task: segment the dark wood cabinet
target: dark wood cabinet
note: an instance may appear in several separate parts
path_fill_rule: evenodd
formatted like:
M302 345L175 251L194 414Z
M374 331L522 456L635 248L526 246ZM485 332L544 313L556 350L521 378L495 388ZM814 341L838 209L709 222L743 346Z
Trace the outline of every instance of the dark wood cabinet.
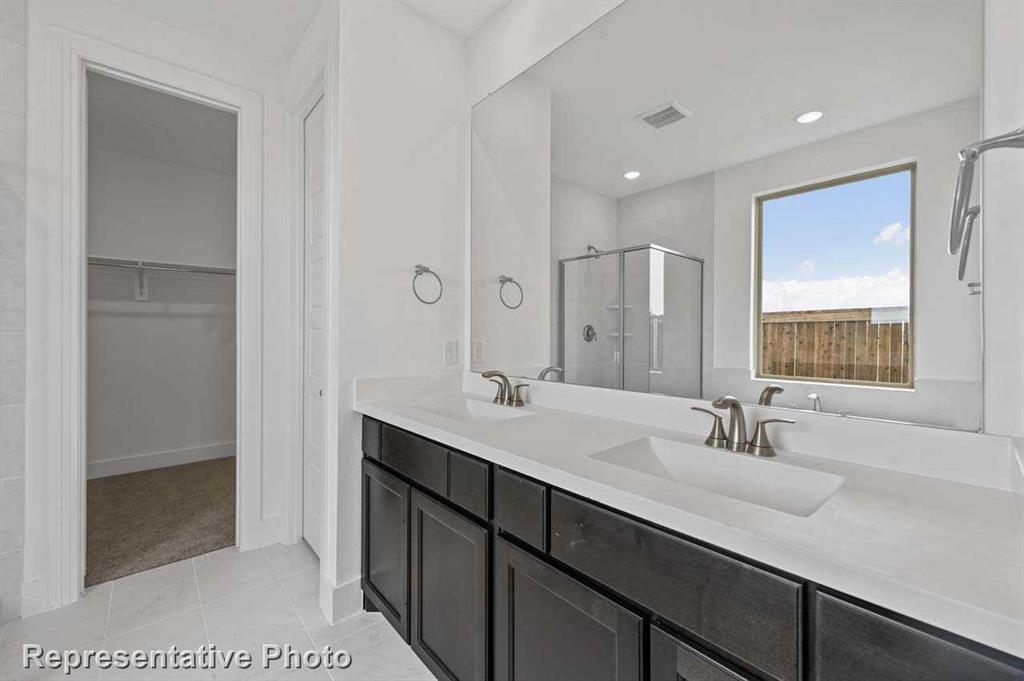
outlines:
M411 498L411 562L410 645L438 678L453 681L485 681L488 677L488 605L487 600L489 571L488 558L489 534L486 529L414 489Z
M798 681L801 677L801 642L803 591L801 584L724 555L577 498L555 491L551 499L551 555L722 651L762 675L781 681Z
M541 551L547 551L547 510L545 486L521 476L499 468L495 477L495 522L498 528Z
M641 652L643 633L642 618L525 551L500 538L495 540L494 561L494 648L496 681L638 681L642 674Z
M381 422L363 418L363 588L366 607L379 609L436 676L449 681L678 681L1024 681L1024 661L788 575L600 505Z
M447 496L448 474L448 450L438 444L384 424L381 431L380 461L423 487L443 496Z
M752 681L754 679L731 669L701 650L657 626L651 625L649 658L650 662L650 681Z
M1024 671L1018 661L996 659L994 651L984 654L922 630L883 616L870 610L820 592L815 599L817 625L814 657L815 677L818 681L978 681L1024 681Z
M410 486L364 458L362 466L362 587L364 594L404 638L408 641L408 613L409 597L408 562Z

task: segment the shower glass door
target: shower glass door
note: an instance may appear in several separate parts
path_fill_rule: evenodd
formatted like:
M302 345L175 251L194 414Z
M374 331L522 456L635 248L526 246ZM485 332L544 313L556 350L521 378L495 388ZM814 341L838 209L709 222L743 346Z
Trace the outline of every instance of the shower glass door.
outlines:
M555 335L561 339L562 364L565 383L622 389L621 351L619 341L621 292L620 285L620 254L613 253L562 262L562 301L559 333Z

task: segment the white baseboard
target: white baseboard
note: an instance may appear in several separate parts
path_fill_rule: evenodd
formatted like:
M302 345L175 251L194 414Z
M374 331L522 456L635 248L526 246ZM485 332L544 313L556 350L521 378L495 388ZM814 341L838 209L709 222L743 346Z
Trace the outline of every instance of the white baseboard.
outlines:
M225 442L183 449L148 453L116 458L110 458L87 462L87 478L91 479L172 466L235 455L235 442Z
M322 613L329 622L335 623L362 611L362 596L361 581L358 577L336 587L321 575L319 600Z

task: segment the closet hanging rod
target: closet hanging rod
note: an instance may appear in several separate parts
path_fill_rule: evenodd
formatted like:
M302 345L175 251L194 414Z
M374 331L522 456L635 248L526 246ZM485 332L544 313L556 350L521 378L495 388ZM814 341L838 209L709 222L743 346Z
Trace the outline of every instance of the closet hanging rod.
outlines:
M118 268L184 272L229 275L236 275L236 269L230 268L150 261L88 256L88 264L93 265Z

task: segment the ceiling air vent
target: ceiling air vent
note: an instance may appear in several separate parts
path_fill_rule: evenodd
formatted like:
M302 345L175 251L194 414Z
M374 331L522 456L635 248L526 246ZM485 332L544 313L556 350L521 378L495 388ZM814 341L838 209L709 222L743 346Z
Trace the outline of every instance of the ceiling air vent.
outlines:
M682 120L691 116L690 112L673 102L669 102L637 116L643 121L653 127L659 129L676 122Z

